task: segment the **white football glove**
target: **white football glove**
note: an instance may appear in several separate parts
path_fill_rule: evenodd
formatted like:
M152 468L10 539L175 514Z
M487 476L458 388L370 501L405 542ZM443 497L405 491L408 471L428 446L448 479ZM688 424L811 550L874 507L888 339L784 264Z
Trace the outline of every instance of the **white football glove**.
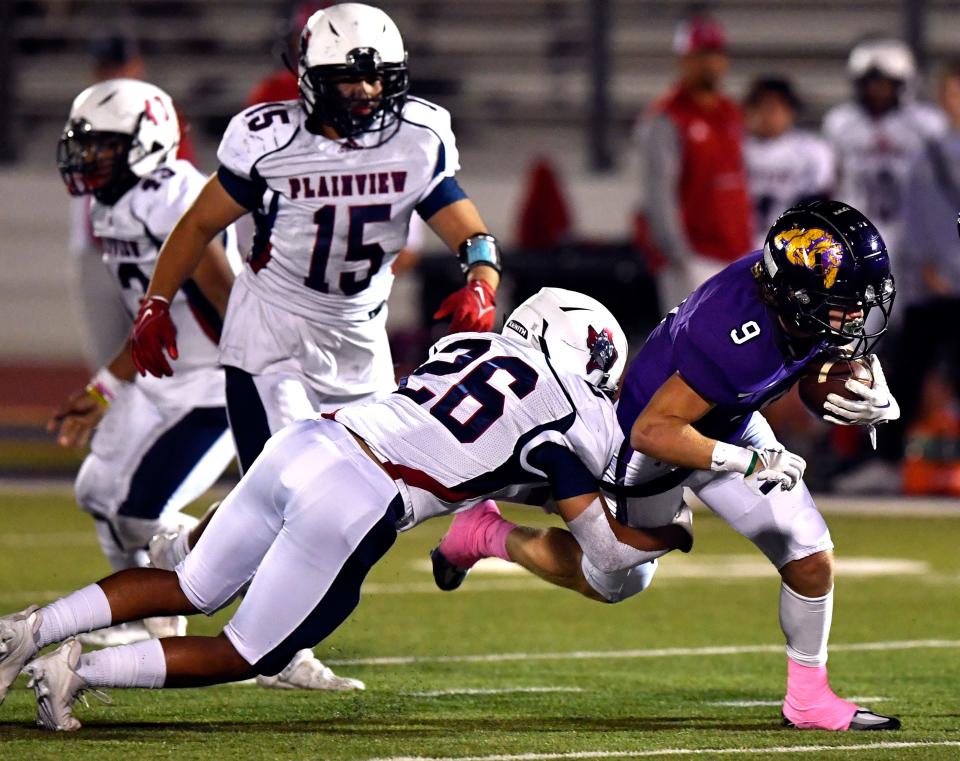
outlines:
M823 408L829 413L824 415L823 419L836 425L865 425L872 426L885 422L898 419L900 415L899 405L890 392L878 358L875 354L870 354L869 360L874 379L874 387L870 388L861 382L851 378L844 383L847 390L858 395L861 400L849 400L837 394L829 394Z
M760 463L757 467L756 478L762 482L768 482L771 488L779 485L781 490L788 491L794 488L801 480L805 471L806 463L803 458L778 445L774 447L761 448L749 447L751 451L757 453ZM762 489L766 494L770 489Z

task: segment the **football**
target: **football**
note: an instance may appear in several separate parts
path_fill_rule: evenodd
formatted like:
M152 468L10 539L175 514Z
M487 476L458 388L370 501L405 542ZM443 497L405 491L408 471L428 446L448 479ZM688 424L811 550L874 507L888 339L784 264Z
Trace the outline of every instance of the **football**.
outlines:
M820 418L825 412L823 405L829 394L833 393L849 399L859 399L859 397L846 389L845 384L848 379L855 378L871 388L874 383L873 373L868 363L859 359L850 360L825 355L816 358L808 364L797 384L799 396L809 411Z

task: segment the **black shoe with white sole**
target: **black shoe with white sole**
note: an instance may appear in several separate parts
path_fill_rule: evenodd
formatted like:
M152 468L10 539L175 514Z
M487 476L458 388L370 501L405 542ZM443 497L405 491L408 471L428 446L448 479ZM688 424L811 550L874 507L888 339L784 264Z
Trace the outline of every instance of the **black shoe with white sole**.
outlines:
M895 717L891 717L876 713L870 710L861 708L857 710L853 717L847 731L869 731L898 730L902 727L899 719ZM787 727L794 727L796 726L783 715L783 724Z

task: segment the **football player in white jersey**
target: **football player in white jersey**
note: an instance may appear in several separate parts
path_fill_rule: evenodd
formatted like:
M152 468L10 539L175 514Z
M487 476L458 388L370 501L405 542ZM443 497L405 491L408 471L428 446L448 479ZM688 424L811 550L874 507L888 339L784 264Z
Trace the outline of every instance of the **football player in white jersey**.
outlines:
M220 167L167 240L134 328L133 357L140 371L160 376L174 372L165 355L180 356L169 298L192 273L204 244L241 216L252 210L257 228L249 260L232 289L220 347L220 359L226 370L227 409L242 471L250 467L272 434L291 422L388 393L396 385L386 329L386 302L393 280L391 265L405 242L414 209L459 256L468 284L446 299L437 315L451 317L451 331L491 329L501 261L496 241L454 178L460 165L448 111L410 96L406 53L398 28L384 12L360 3L342 3L311 15L301 33L298 100L259 104L233 117L219 148ZM206 525L206 520L194 532L162 535L155 559L161 566L185 554Z
M835 177L833 153L829 144L819 135L795 126L801 103L790 81L781 77L763 77L753 81L745 101L745 119L747 134L744 143L744 157L748 175L748 184L754 209L755 248L762 248L767 232L781 213L800 202L830 196Z
M37 693L39 723L47 729L74 730L80 726L71 709L80 691L100 687L178 687L208 685L281 670L297 648L309 647L329 635L357 606L364 576L392 545L398 532L435 515L447 514L494 495L509 498L532 485L549 485L560 515L594 564L611 571L629 567L670 546L689 547L690 533L676 525L643 532L612 521L598 492L598 480L612 452L616 419L611 400L625 363L627 345L619 325L601 304L578 293L545 288L511 314L503 334L469 333L444 338L433 348L431 360L419 367L387 398L290 425L277 434L218 511L196 547L173 572L156 569L125 570L40 609L32 608L0 620L0 699L24 666ZM50 655L33 660L41 648L91 628L149 615L211 613L225 606L250 581L249 589L221 636L156 639L81 655L81 646L72 638Z
M927 141L945 133L947 125L944 114L932 104L919 102L912 96L916 69L912 53L905 43L896 39L876 39L863 42L853 49L848 60L848 71L856 97L831 109L824 118L823 133L835 152L838 175L835 197L862 211L877 226L891 253L902 249L903 225L903 195L910 166Z
M88 386L69 397L48 424L62 446L85 446L93 433L91 448L78 473L74 490L80 507L94 517L100 545L114 571L146 565L146 543L162 528L196 521L178 511L201 494L219 477L234 455L226 417L223 371L218 366L217 340L234 273L240 263L234 245L217 239L206 245L194 275L172 296L171 310L181 325L181 342L188 349L176 365L175 378L137 377L127 343L114 347L114 357L95 373ZM161 244L203 187L206 178L188 162L174 159L181 134L170 96L154 85L134 79L111 79L89 87L76 97L58 147L58 166L68 190L73 196L92 195L90 215L93 235L131 323L149 283ZM91 635L91 643L110 644L168 632L184 620L149 622Z
M313 14L302 31L299 62L300 99L253 106L232 119L219 148L220 168L167 241L134 330L133 356L141 370L160 376L172 372L165 355L179 356L168 299L192 271L204 244L234 220L252 210L257 231L249 260L232 291L221 343L221 363L226 367L228 408L242 468L248 469L270 435L292 421L389 392L396 382L385 327L387 298L393 279L391 264L404 243L414 209L453 250L458 250L469 282L449 298L441 311L452 318L451 330L489 330L493 324L500 259L496 243L454 176L460 165L448 111L408 95L407 55L398 29L383 11L358 3L342 3Z

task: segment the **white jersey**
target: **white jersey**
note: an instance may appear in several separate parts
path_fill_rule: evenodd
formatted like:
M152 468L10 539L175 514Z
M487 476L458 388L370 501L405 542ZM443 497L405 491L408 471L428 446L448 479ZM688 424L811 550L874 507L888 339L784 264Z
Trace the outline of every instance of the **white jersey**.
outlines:
M767 232L781 212L803 200L819 196L830 196L834 183L834 158L830 145L819 136L806 130L792 129L775 138L765 139L749 136L745 139L744 150L751 198L754 209L755 247L762 248Z
M878 118L872 118L858 103L850 102L833 107L824 118L823 134L834 148L838 171L838 182L835 195L837 199L848 203L864 213L879 230L891 254L895 256L902 243L903 197L910 166L927 141L945 133L947 125L943 113L933 105L908 101L898 108Z
M383 401L345 408L335 413L335 419L364 439L381 458L397 481L408 508L401 528L406 529L430 517L454 511L485 497L508 499L548 480L545 473L530 461L531 452L545 443L555 444L573 455L581 464L572 463L595 488L614 451L617 425L613 403L581 377L555 370L544 354L527 344L499 334L467 333L445 337L433 347L430 360L404 379L399 390Z
M93 201L90 212L93 235L102 253L103 261L120 288L125 308L133 321L150 282L161 247L178 220L198 195L207 179L192 164L183 160L175 160L159 167L129 190L112 206ZM188 280L172 299L170 311L177 330L177 342L180 358L171 362L174 377L161 379L142 378L137 381L166 395L174 394L196 405L223 405L223 384L219 366L217 343L221 325L219 314L192 280ZM236 271L240 265L232 228L226 233L228 258ZM208 378L204 370L217 374Z
M262 104L248 109L231 119L218 151L221 183L236 200L253 211L257 228L247 269L241 275L255 293L273 305L318 321L366 319L387 300L393 281L391 264L406 241L413 209L459 169L459 160L447 110L413 97L406 102L397 132L381 146L364 148L382 139L379 132L361 134L351 142L333 140L307 131L302 106L296 100Z

